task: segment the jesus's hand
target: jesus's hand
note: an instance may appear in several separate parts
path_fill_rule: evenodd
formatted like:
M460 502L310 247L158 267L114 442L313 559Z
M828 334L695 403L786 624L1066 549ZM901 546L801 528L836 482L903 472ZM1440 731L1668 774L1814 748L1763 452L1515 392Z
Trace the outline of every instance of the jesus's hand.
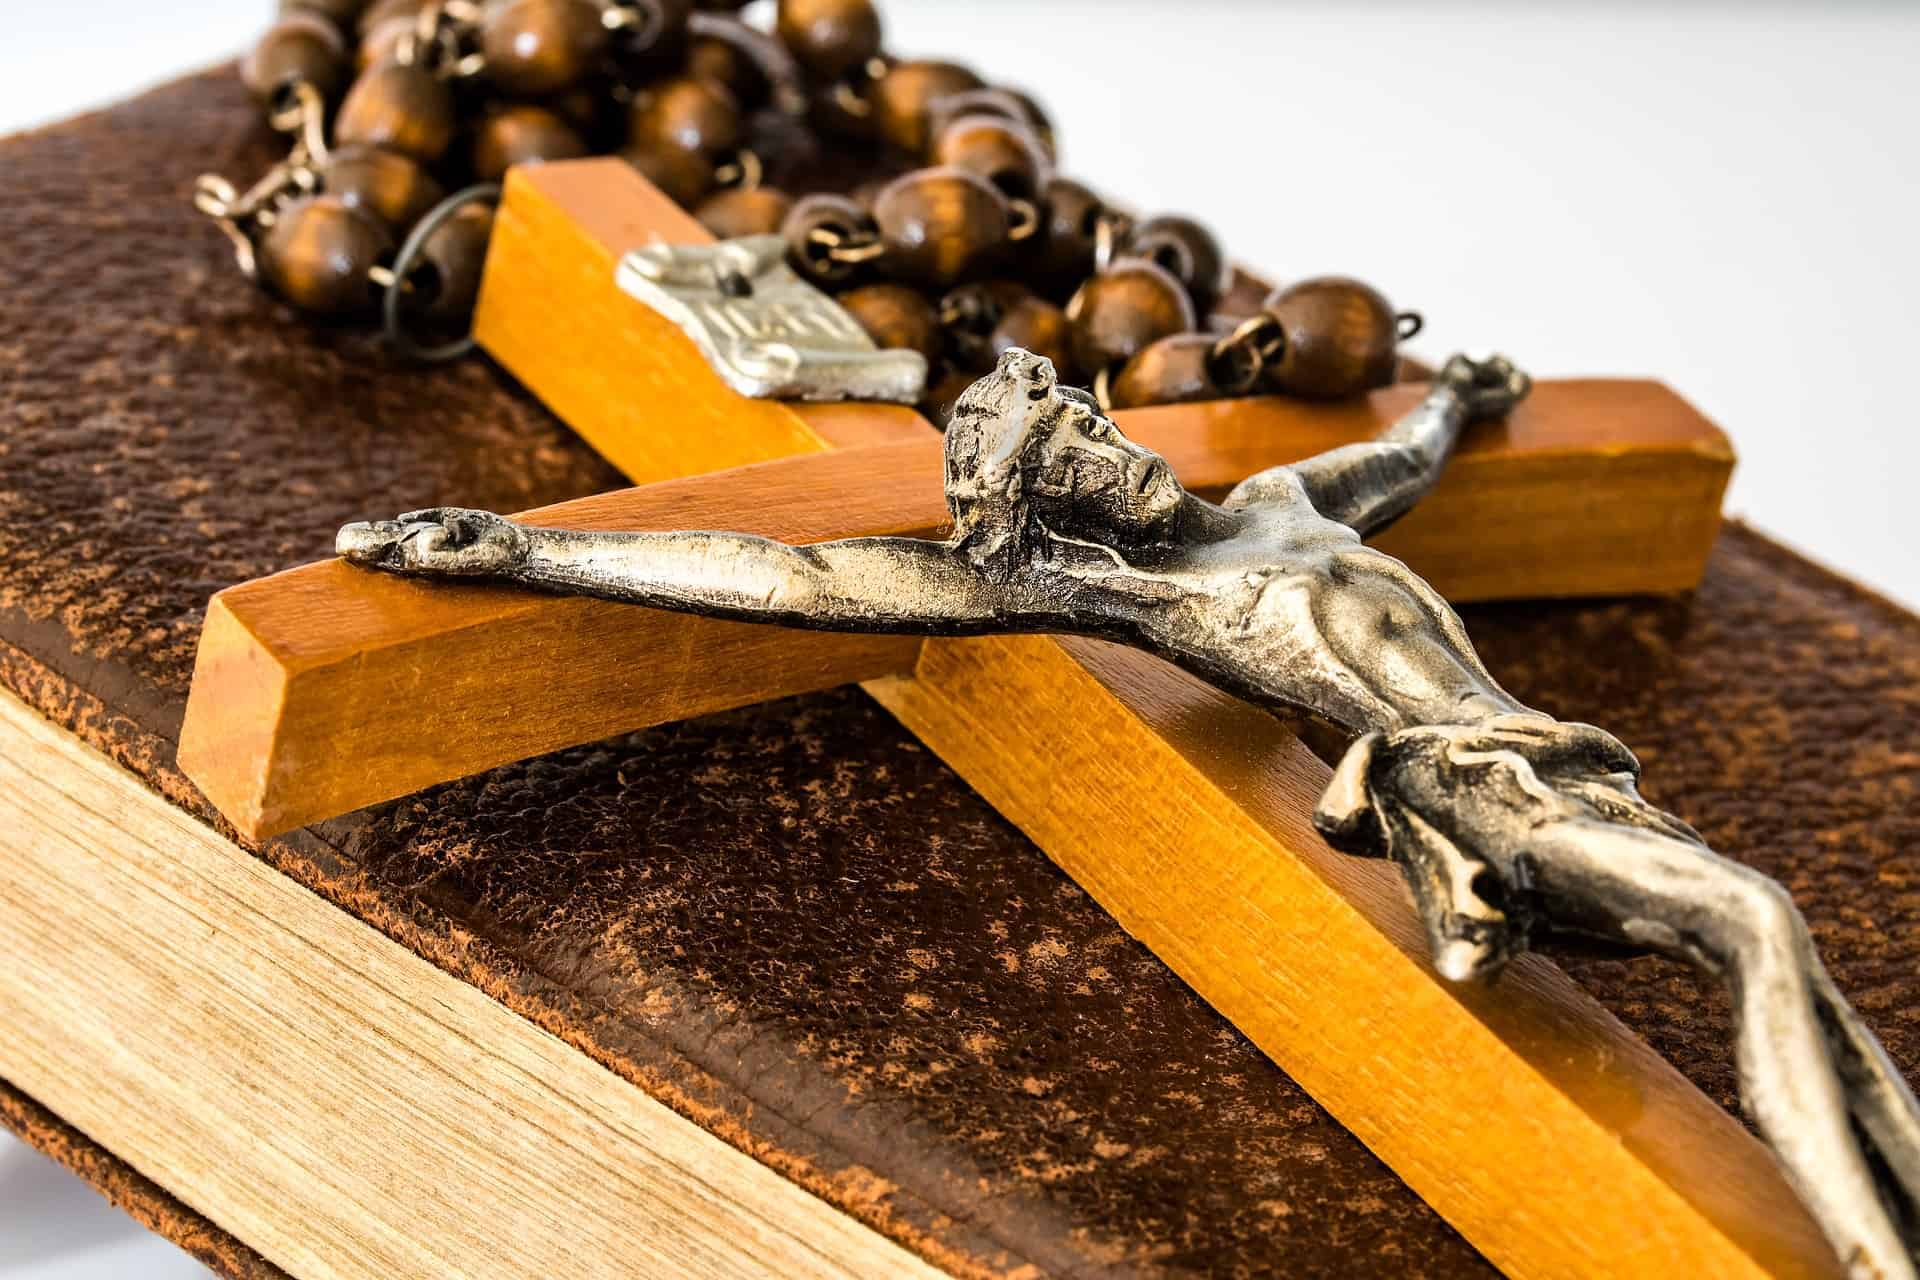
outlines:
M491 512L457 508L437 508L407 513L396 520L353 523L342 527L336 538L335 551L352 563L393 572L459 576L506 576L525 563L530 545L526 529Z
M1532 380L1506 357L1498 355L1478 359L1462 355L1454 355L1436 376L1436 385L1450 385L1462 396L1470 421L1496 420L1505 417L1528 395Z

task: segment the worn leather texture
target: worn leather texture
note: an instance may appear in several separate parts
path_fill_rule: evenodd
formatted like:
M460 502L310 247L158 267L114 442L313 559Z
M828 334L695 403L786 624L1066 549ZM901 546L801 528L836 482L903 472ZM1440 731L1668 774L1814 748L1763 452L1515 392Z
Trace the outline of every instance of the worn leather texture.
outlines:
M1488 1264L1387 1170L864 695L845 689L648 731L505 768L253 848L259 856L863 1221L961 1274L1483 1274ZM186 206L196 172L257 173L273 152L228 71L170 85L122 107L0 144L0 237L11 263L0 292L0 681L207 822L218 822L172 763L204 601L216 588L323 555L342 520L437 503L520 509L616 485L620 478L483 359L427 372L393 367L363 330L305 323L237 277L222 239ZM1554 714L1602 722L1642 755L1649 797L1694 821L1717 847L1781 877L1804 906L1833 972L1909 1074L1920 1064L1920 871L1920 622L1745 529L1728 527L1701 591L1686 600L1517 605L1471 610L1468 623L1494 671L1520 696ZM1568 960L1577 979L1724 1104L1734 1105L1726 1001L1682 970L1657 960ZM248 1275L244 1249L229 1242L209 1255L228 1273ZM145 1219L180 1239L205 1227L175 1213ZM61 1126L15 1125L51 1148Z

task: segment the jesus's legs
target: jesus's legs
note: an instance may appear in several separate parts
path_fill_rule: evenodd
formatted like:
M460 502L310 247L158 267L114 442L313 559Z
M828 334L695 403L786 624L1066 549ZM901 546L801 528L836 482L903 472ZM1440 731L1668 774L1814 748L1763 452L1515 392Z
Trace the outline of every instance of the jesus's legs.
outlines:
M1735 1002L1739 1076L1747 1109L1785 1168L1788 1177L1854 1276L1914 1280L1916 1267L1883 1197L1900 1198L1920 1153L1911 1146L1916 1129L1912 1100L1873 1039L1827 980L1796 908L1777 883L1690 842L1609 822L1569 818L1537 826L1528 844L1534 885L1561 923L1693 961L1729 980ZM1848 1118L1855 1114L1893 1176L1881 1187Z
M1889 1175L1901 1187L1911 1216L1905 1227L1909 1240L1920 1248L1915 1232L1920 1230L1920 1103L1881 1045L1836 988L1815 957L1813 990L1816 1008L1826 1032L1855 1120L1873 1144Z

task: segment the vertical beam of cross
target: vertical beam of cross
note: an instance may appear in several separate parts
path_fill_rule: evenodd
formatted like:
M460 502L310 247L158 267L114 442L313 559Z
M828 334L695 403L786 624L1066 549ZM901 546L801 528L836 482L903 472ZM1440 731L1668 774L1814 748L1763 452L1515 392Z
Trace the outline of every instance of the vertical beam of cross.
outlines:
M615 699L617 711L494 747L511 752L856 677L1118 918L1499 1264L1517 1274L1831 1271L1830 1257L1758 1142L1543 960L1524 957L1495 993L1443 983L1425 962L1423 938L1389 869L1333 855L1307 821L1327 771L1272 719L1141 654L1096 642L1036 637L911 641L819 636L356 574L332 563L223 592L209 613L181 760L220 804L302 755L288 746L308 730L285 714L388 672L364 713L419 714L447 701L439 656L511 633L543 637L541 675L482 671L471 691L514 717L549 718L583 688ZM704 234L621 166L591 162L510 174L476 326L483 346L636 480L687 478L544 513L551 523L740 528L794 539L939 527L937 442L904 410L766 405L734 397L669 326L635 309L612 286L616 254L653 238L705 239ZM1457 594L1673 589L1698 579L1731 458L1720 435L1649 383L1539 396L1565 410L1461 460L1450 526L1445 491L1397 532L1422 553L1409 559ZM1122 426L1169 452L1184 480L1205 469L1250 471L1369 431L1373 418L1245 402L1146 413ZM301 807L302 771L286 772L279 820L309 820L393 780L338 778L316 807ZM1569 421L1596 398L1649 433L1629 448ZM500 761L471 757L426 761L404 789ZM656 662L624 667L596 646L633 631ZM231 674L280 669L267 714ZM1560 529L1541 525L1542 487L1575 507ZM246 732L259 733L262 759L222 776ZM580 676L552 656L584 632ZM695 478L705 467L753 462L746 471ZM657 688L622 696L638 671ZM1260 427L1290 426L1292 439L1262 438Z

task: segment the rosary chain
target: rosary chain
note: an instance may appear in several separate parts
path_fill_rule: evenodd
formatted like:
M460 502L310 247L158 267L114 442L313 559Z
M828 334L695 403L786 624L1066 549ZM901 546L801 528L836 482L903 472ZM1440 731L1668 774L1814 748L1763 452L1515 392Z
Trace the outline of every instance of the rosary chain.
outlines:
M330 0L326 13L290 7L242 68L274 127L292 137L287 155L245 190L214 174L198 180L193 201L229 240L242 272L308 311L379 309L391 347L412 359L450 358L472 344L413 337L408 317L448 319L471 294L429 303L419 275L425 264L447 267L466 286L477 280L486 214L464 211L497 201L497 179L508 165L616 150L721 236L780 232L796 270L835 293L880 344L919 346L947 381L980 372L979 362L1011 344L1051 357L1060 373L1118 407L1197 395L1351 394L1392 376L1395 344L1418 333L1421 321L1354 280L1313 279L1227 309L1227 262L1209 232L1188 218L1137 218L1056 174L1053 127L1033 100L949 62L900 60L884 52L872 0L780 0L771 31L675 0L426 0L362 0L362 13L348 0ZM367 292L301 276L278 255L286 245L311 242L355 269ZM1358 344L1292 342L1356 311L1376 318ZM794 171L828 173L855 197L789 195ZM349 35L358 32L362 73L343 97ZM976 287L993 295L990 308L958 296ZM315 52L330 21L342 43ZM825 3L833 22L802 21ZM351 174L333 162L351 153Z

